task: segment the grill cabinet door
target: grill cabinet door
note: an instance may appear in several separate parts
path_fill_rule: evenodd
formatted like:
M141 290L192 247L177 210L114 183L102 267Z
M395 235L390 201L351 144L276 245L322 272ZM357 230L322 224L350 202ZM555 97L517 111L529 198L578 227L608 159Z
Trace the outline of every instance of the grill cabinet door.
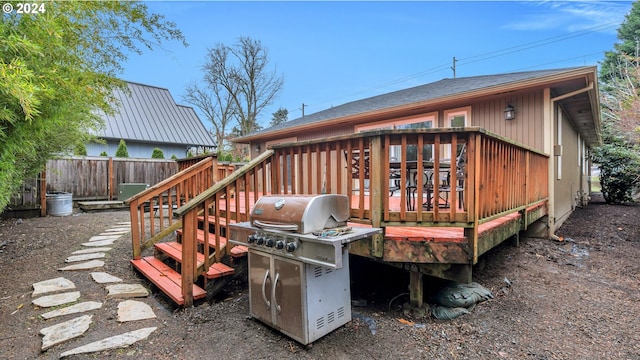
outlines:
M303 288L307 285L302 283L304 276L303 272L305 268L303 263L276 256L273 258L274 276L274 285L273 308L276 326L291 337L303 343L307 343L307 332L305 324L307 324L307 312L304 306L305 301Z
M250 310L251 316L268 324L273 326L271 310L272 305L271 294L273 274L270 270L270 256L266 254L250 249L248 261L249 265L248 269L249 275L249 288Z

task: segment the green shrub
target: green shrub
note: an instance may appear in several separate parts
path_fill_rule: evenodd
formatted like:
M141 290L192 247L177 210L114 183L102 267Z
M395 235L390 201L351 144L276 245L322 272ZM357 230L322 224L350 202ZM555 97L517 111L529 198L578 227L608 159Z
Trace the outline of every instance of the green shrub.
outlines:
M178 158L174 153L171 157L172 160L177 160Z
M156 159L164 159L164 155L161 149L158 148L154 148L152 154L151 158Z
M77 143L74 150L74 155L81 156L86 156L87 154L87 152L86 147L84 143Z
M107 157L108 155L106 151L102 151L100 154L100 156L102 156Z
M129 157L126 144L124 140L122 138L119 143L119 145L115 154L115 157L122 158L127 158Z
M595 149L592 155L592 160L600 166L600 178L601 190L604 198L607 203L616 204L621 204L631 202L633 192L640 184L640 153L637 147L626 145L620 142L612 142L599 147Z

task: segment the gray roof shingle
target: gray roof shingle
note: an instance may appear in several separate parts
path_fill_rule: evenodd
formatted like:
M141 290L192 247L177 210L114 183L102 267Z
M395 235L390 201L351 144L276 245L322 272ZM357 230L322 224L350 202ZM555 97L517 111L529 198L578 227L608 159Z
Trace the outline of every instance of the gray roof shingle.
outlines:
M192 108L176 104L168 89L131 82L127 82L129 93L118 89L113 93L119 103L114 106L114 114L108 115L101 111L97 113L105 120L105 127L93 134L101 138L110 139L119 139L158 143L166 143L201 146L214 146L215 142L200 120L196 113Z
M532 71L458 78L446 78L435 82L384 94L351 102L297 118L263 130L250 135L262 134L285 129L368 112L386 109L418 102L426 101L502 85L559 74L582 67Z

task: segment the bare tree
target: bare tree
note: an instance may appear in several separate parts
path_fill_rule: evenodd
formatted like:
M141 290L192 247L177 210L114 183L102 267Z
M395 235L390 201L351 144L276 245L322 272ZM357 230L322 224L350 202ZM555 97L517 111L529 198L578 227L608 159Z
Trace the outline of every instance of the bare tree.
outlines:
M216 83L211 84L207 82L207 87L203 88L195 84L188 85L186 89L186 94L183 98L184 101L198 108L213 126L217 145L219 150L226 150L228 146L228 141L226 141L227 127L233 119L235 114L234 104L230 93Z
M224 90L230 95L241 136L248 134L260 128L256 118L264 108L271 104L283 86L283 78L278 76L275 70L269 71L268 66L269 62L267 49L263 47L260 41L245 37L241 37L235 45L230 47L220 43L214 48L208 50L207 60L204 66L205 74L205 80L210 88L215 89L214 84L218 86L218 90Z

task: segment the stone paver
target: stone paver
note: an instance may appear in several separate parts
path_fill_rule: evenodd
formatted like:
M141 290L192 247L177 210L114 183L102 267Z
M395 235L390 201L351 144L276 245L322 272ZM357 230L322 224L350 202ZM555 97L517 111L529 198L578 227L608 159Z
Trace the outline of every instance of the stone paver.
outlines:
M104 231L106 232L130 232L130 227L114 227L116 228L111 228Z
M90 270L103 267L105 262L97 259L106 257L105 252L111 250L110 246L123 235L130 233L130 222L122 222L115 226L96 236L91 237L88 242L81 244L87 248L72 252L64 261L73 264L57 269L61 271ZM33 283L34 291L32 295L53 294L41 296L32 300L33 304L43 308L64 305L77 302L80 297L80 291L61 293L53 293L75 289L75 284L63 277ZM82 335L89 329L92 322L92 315L84 315L42 329L39 334L43 335L42 344L42 352L53 346ZM64 357L76 354L88 353L129 346L137 341L146 339L158 327L149 327L110 337L64 352L58 356ZM150 306L144 302L132 300L126 300L118 303L118 323L157 318ZM54 318L72 314L78 314L103 308L103 303L96 301L85 301L43 313L41 317L49 321ZM143 286L138 284L114 284L106 286L107 298L122 298L145 297L149 295L149 291ZM122 282L122 279L104 272L95 271L90 274L96 283L103 284Z
M65 260L66 263L85 261L95 259L103 258L107 255L103 252L95 252L91 253L83 254L68 256Z
M94 281L98 283L109 283L120 282L124 281L122 279L104 272L92 272L91 275Z
M89 240L89 242L99 241L106 240L116 240L120 238L122 236L120 235L100 235L96 236L92 236Z
M78 250L71 253L71 255L75 255L91 253L98 252L106 252L112 250L112 248L108 247L93 247L91 248Z
M61 353L60 358L72 355L102 351L110 349L126 347L135 343L136 342L147 338L151 333L157 329L157 327L149 327L114 336L98 341Z
M156 318L156 316L151 307L147 304L143 302L134 300L126 300L118 303L118 309L117 313L119 322L124 322L142 320Z
M70 292L58 294L42 296L31 301L33 304L40 307L49 307L61 305L74 302L81 296L79 290L74 292Z
M82 246L89 247L101 247L111 245L113 245L116 240L114 239L110 240L106 240L92 241L84 243L82 243Z
M86 315L69 320L40 330L40 334L44 335L42 342L42 349L43 351L55 345L79 336L88 330L90 325L92 322L92 315Z
M148 289L139 284L116 284L105 286L108 292L107 297L110 298L122 298L141 297L145 297L149 295Z
M121 235L127 234L130 232L128 231L120 231L116 232L107 232L101 233L98 235L103 236L109 236L116 235L120 236Z
M75 289L75 284L71 281L67 279L62 277L56 278L35 283L33 285L34 290L32 294L32 297L38 296L46 293L62 291L68 290Z
M82 263L80 263L71 265L61 268L57 269L60 271L67 271L84 270L88 270L103 267L104 265L104 261L98 260L92 260Z
M88 302L83 302L76 304L63 308L52 311L39 315L46 319L49 319L60 316L77 313L80 313L97 309L101 308L103 304L100 302L90 301L86 301Z

